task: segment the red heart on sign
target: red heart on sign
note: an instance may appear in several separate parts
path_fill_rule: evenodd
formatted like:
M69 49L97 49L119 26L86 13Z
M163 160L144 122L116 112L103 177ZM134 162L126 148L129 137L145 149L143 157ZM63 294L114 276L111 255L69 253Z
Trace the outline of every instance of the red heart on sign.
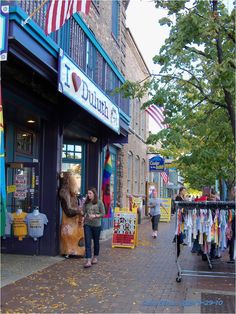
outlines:
M81 84L81 78L74 72L72 72L72 80L75 91L76 93L79 89Z

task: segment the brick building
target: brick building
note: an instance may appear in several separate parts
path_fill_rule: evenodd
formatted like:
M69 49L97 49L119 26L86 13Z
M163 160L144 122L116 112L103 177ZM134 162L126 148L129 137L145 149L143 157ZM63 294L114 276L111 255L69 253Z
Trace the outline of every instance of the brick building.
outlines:
M59 235L61 216L61 210L58 198L59 176L61 171L73 170L80 176L80 193L85 194L89 186L95 186L101 195L102 174L107 143L110 149L112 162L111 190L115 207L117 201L126 205L128 194L143 195L146 172L145 140L146 136L146 117L139 110L141 104L136 100L130 105L130 100L123 98L120 93L113 93L114 89L120 87L127 79L139 81L146 77L148 71L129 30L126 30L126 11L129 1L106 1L92 0L89 14L76 13L57 31L46 36L45 31L45 16L48 4L43 5L26 25L22 24L27 18L43 1L19 0L21 1L2 1L1 6L9 6L9 11L5 9L3 17L6 32L1 34L5 38L7 58L2 63L2 92L5 141L6 184L8 188L7 201L7 211L12 214L19 207L28 214L36 207L47 216L48 222L43 235L37 242L27 236L20 242L12 233L2 239L1 252L22 254L55 255L59 254ZM104 218L103 229L111 229L112 222L111 218ZM130 127L130 108L132 108L133 121ZM131 145L122 149L123 145L128 142L128 134ZM24 181L24 187L18 185L20 179ZM76 77L76 85L72 79Z
M120 182L118 199L120 200L122 207L128 206L130 196L141 197L145 200L145 186L147 178L147 145L145 144L148 134L148 118L147 114L141 107L148 99L144 97L143 99L132 99L130 105L130 111L131 119L128 138L128 143L124 145L119 154L120 168L120 176L124 179ZM150 73L146 64L128 27L126 30L126 74L125 76L127 80L139 82L149 78Z

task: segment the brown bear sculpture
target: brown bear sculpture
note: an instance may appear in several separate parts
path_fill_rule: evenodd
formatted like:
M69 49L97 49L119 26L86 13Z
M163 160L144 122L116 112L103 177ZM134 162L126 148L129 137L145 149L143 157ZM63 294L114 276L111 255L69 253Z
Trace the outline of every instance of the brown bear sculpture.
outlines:
M60 183L59 196L61 204L62 210L62 218L60 230L60 253L66 257L73 256L78 256L83 257L85 253L84 238L82 210L82 203L80 205L77 197L79 188L78 187L78 176L71 172L62 172L60 178L61 182Z

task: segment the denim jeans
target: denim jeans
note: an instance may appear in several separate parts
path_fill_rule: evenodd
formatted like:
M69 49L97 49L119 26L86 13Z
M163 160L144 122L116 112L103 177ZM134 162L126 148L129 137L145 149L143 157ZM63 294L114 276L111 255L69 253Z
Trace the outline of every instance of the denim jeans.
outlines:
M160 218L161 215L159 213L158 215L152 216L151 222L152 220L152 229L153 231L157 231L158 229L158 225Z
M99 243L101 228L101 226L97 227L90 226L88 225L84 225L85 246L85 257L87 258L91 258L92 256L92 240L93 238L94 250L94 256L98 256L100 247Z

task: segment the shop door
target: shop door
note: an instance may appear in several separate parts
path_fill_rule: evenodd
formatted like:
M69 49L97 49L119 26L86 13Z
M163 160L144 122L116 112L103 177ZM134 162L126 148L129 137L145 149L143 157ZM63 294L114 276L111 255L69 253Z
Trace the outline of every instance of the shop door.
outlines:
M7 211L12 212L16 211L19 208L28 213L32 211L35 207L39 207L39 164L37 163L24 162L22 163L11 162L6 164L6 169L7 173L6 177L7 193Z
M79 194L84 195L85 193L85 144L80 143L74 144L69 143L71 144L64 144L63 146L62 159L62 171L72 171L75 173L79 176Z

